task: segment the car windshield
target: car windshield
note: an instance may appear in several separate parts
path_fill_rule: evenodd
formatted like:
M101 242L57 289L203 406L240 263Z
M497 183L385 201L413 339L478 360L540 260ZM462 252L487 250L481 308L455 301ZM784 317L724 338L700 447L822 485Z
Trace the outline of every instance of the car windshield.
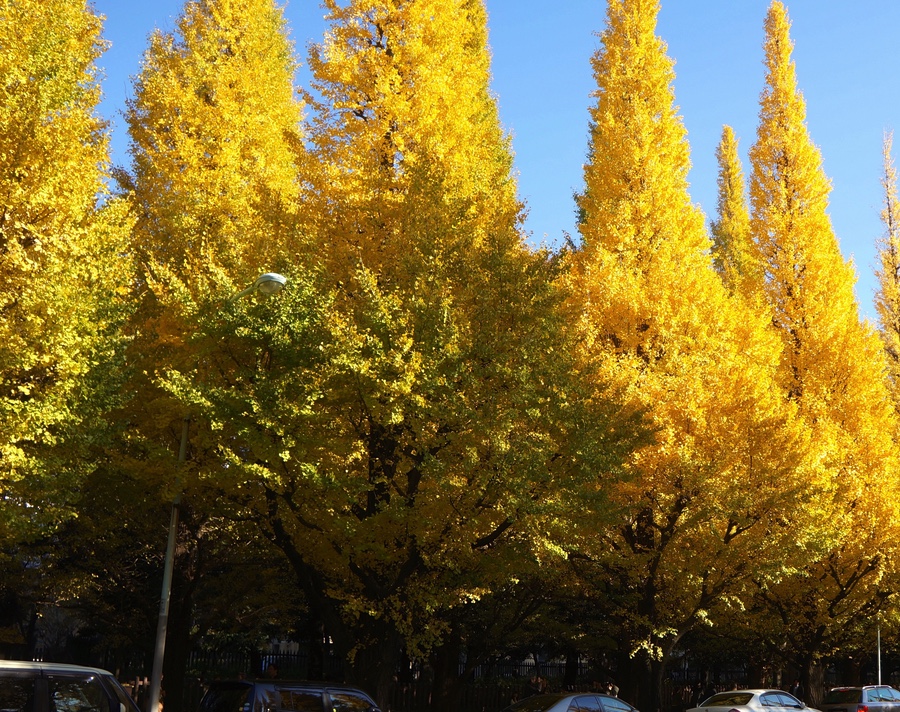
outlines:
M543 712L567 695L555 694L549 695L538 695L529 697L514 704L507 708L507 712Z
M212 685L202 700L200 706L200 712L243 712L251 685L243 682L235 682L233 683L220 683Z
M860 698L860 690L856 688L843 688L841 689L833 689L828 692L824 700L824 704L857 703Z
M110 708L109 702L106 694L99 679L93 676L88 677L60 675L51 675L48 681L51 698L50 708L59 712L109 712Z
M742 692L724 692L711 696L699 706L706 707L713 707L726 706L730 707L734 706L745 705L751 700L753 694Z

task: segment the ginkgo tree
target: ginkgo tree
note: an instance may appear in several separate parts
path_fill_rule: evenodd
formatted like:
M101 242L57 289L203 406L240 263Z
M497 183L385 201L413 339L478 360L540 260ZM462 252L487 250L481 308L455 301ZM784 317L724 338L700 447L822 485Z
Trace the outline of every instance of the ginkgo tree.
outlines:
M754 258L750 236L750 218L745 179L738 154L738 141L731 126L725 126L716 153L719 165L717 219L710 224L713 243L712 253L715 267L730 290L748 296L759 286L758 263Z
M823 172L821 154L811 141L806 123L804 99L798 89L786 8L780 1L773 0L765 20L766 85L761 97L757 139L750 151L751 234L762 278L761 288L771 311L773 328L783 345L776 380L785 397L797 406L814 437L819 533L809 544L810 562L783 579L758 581L758 595L777 620L768 630L772 650L783 651L802 674L804 688L811 691L821 689L822 661L839 646L863 632L860 627L873 620L894 586L897 532L896 421L886 382L886 362L877 336L868 324L860 322L853 287L855 279L852 266L843 258L827 212L830 183Z
M101 20L84 0L0 2L0 243L0 550L35 536L46 536L72 513L81 480L94 467L91 448L100 444L103 413L116 403L122 340L117 328L123 315L122 284L129 280L130 268L126 256L127 216L120 201L109 200L105 185L109 165L107 127L96 111L100 96L97 62L105 47L100 37Z
M132 397L118 413L128 428L113 456L118 472L142 484L161 521L166 521L165 507L181 494L183 511L169 630L163 674L167 694L180 700L192 624L189 590L190 556L216 540L207 523L221 521L219 485L196 474L220 462L215 433L217 423L202 406L185 397L179 382L202 382L216 362L195 340L205 318L216 319L230 298L263 272L302 270L305 252L303 218L296 201L303 159L302 107L292 82L297 63L281 8L271 0L202 0L186 3L174 31L152 33L127 111L132 165L117 174L135 220L130 247L138 263L131 294L136 307L128 326L132 338L128 390ZM185 418L190 422L186 466L177 462ZM223 354L229 354L228 342L214 345ZM202 316L193 308L200 302L207 310Z
M571 256L571 320L580 337L579 359L592 365L634 409L643 411L656 432L653 442L637 449L628 462L626 477L605 487L612 509L601 510L568 551L571 560L619 643L617 684L640 708L656 709L666 661L684 633L707 622L717 607L735 598L752 576L774 576L802 556L817 488L807 459L808 430L775 386L781 346L768 329L765 314L749 310L745 299L731 298L712 266L703 217L688 194L689 149L684 126L674 107L673 64L655 30L660 3L635 0L610 0L600 46L591 62L597 83L583 193L578 197L580 244Z
M419 0L415 2L326 2L331 29L309 58L313 77L307 156L298 200L313 218L306 224L317 253L295 270L281 295L262 304L242 299L213 314L210 294L184 302L200 327L191 339L208 367L199 379L172 373L169 391L197 408L212 425L209 443L221 456L198 465L199 475L223 488L283 551L311 607L348 661L348 673L384 701L402 653L422 660L460 634L450 626L492 593L538 571L544 560L560 561L559 547L547 533L566 531L559 516L580 486L616 469L632 433L609 401L601 392L580 393L560 312L559 261L525 244L509 146L490 92L485 9L482 0ZM450 693L436 695L448 709L454 709Z

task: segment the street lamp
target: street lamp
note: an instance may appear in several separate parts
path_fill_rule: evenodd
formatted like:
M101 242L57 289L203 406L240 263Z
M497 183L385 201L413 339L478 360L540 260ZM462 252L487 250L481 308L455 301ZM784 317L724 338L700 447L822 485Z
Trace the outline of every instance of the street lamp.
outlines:
M162 674L166 637L178 520L181 495L179 487L172 503L165 558L161 596L154 654L149 693L148 712L158 712L159 708ZM234 295L228 300L229 304L241 297L251 294L257 290L266 296L280 292L288 279L277 273L264 273L257 278L251 286ZM190 416L184 416L178 460L180 473L181 466L186 460Z
M229 304L241 297L257 291L265 295L271 295L279 292L287 281L285 277L277 273L264 273L257 278L252 285L231 297L228 301Z

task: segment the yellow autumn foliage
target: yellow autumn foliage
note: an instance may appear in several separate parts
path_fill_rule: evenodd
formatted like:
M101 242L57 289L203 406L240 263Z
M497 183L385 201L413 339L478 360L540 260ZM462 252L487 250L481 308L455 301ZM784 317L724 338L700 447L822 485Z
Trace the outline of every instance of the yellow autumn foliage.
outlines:
M488 250L499 241L517 241L521 207L516 197L509 138L500 129L497 107L489 89L490 74L485 9L482 0L423 0L405 3L325 1L332 25L322 44L313 47L309 61L320 100L310 99L317 112L309 132L317 165L311 173L312 190L305 197L320 221L319 233L336 279L346 279L361 263L386 280L400 280L406 288L423 269L422 265L465 259L471 250Z
M743 172L738 155L738 142L731 127L725 126L716 153L719 165L717 220L711 223L713 246L712 253L715 266L730 291L750 296L759 284L758 263L755 259L750 240L750 218Z
M900 201L897 194L897 177L892 155L893 134L886 134L884 141L882 186L884 190L884 206L881 213L881 218L885 231L878 243L879 268L875 271L879 286L875 299L875 305L879 320L880 332L888 362L888 377L895 406L900 405L900 222Z
M92 462L78 461L82 447L90 438L92 417L102 406L88 397L97 367L104 367L118 340L112 329L122 282L130 278L124 257L123 207L113 200L101 209L108 158L105 125L95 112L100 95L95 63L105 47L100 38L101 23L85 0L5 0L0 3L0 281L0 490L3 509L0 513L0 540L8 529L38 523L45 514L51 524L66 518L59 510L76 495L78 478L92 468ZM31 509L27 515L15 513L16 507Z
M804 99L798 89L786 8L780 1L772 1L765 22L766 85L760 100L760 120L755 144L751 149L751 234L763 281L759 286L772 313L772 327L783 344L776 380L784 395L795 404L813 436L815 477L826 486L815 505L824 547L804 567L779 582L760 584L760 593L781 627L785 614L804 619L803 629L791 641L791 653L800 661L805 683L810 684L811 667L833 651L834 641L844 637L851 623L877 613L895 565L897 530L897 454L894 447L895 416L885 379L886 365L881 345L872 328L859 320L852 265L843 259L827 212L830 184L823 171L820 152L811 140L806 123Z
M187 281L206 281L210 272L220 269L240 288L288 254L303 252L295 198L299 183L301 105L294 96L292 76L296 66L281 10L270 0L235 2L228 0L187 2L176 33L153 32L127 113L134 169L127 180L137 216L135 244L150 276L157 268L170 269Z
M703 216L688 195L689 150L684 127L674 105L673 65L655 31L659 3L611 0L601 47L592 59L597 85L584 193L579 197L581 244L572 256L572 316L583 337L582 360L596 364L600 372L635 409L643 411L656 430L655 442L634 452L624 482L607 484L619 516L605 521L596 535L581 542L579 553L595 560L596 570L584 570L629 602L616 609L630 651L656 660L724 596L738 591L756 563L759 575L773 574L811 546L808 509L815 487L806 458L808 435L793 406L774 388L781 345L766 328L765 314L751 312L743 299L731 298L712 267ZM763 554L773 546L783 548L786 557L778 562Z

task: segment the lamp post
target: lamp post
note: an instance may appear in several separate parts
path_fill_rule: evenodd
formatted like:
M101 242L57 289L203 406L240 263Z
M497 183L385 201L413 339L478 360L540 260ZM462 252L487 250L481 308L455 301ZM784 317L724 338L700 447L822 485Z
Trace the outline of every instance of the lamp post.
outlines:
M164 659L170 598L179 510L181 497L179 482L178 490L172 502L166 552L165 556L161 596L150 686L147 712L158 712L159 708L163 663ZM281 290L287 281L285 277L277 273L266 273L259 276L252 285L231 297L227 303L232 303L237 299L257 291L265 295L275 294ZM184 416L178 460L180 473L181 466L186 460L190 416Z

